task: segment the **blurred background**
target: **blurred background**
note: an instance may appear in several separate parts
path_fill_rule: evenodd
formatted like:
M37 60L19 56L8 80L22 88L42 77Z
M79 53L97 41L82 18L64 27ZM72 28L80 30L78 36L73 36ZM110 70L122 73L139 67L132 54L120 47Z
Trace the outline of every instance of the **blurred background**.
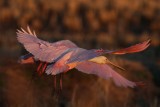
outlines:
M160 0L0 0L0 107L160 107ZM64 75L63 84L63 91L58 98L52 95L53 89L53 80L52 76L46 76L46 74L40 77L36 76L31 83L32 74L35 72L37 65L21 65L17 63L17 60L20 55L27 53L23 47L23 46L18 43L16 37L16 29L20 29L20 27L26 29L27 25L32 29L35 30L39 38L52 42L64 39L70 40L76 43L80 47L88 49L94 48L115 49L123 48L141 42L150 38L151 40L151 46L146 50L139 53L119 56L111 55L106 55L110 60L126 69L126 72L113 68L119 73L128 79L134 81L144 81L147 86L132 89L130 88L125 88L117 87L112 81L108 81L93 75L88 75L80 72L74 69Z

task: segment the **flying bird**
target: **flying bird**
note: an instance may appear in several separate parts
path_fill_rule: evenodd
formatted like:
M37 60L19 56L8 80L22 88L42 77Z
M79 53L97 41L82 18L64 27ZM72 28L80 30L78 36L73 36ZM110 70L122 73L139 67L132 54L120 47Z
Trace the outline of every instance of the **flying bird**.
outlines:
M131 46L127 48L115 50L95 49L88 50L79 47L75 44L69 40L63 40L52 43L47 42L38 38L37 37L36 33L31 31L29 27L27 27L27 31L23 29L17 30L17 39L24 47L29 53L20 57L18 61L22 64L29 63L35 63L37 60L39 63L37 70L38 74L41 75L45 72L46 74L54 76L58 74L62 74L74 68L84 73L97 75L98 76L107 80L108 79L112 78L112 79L117 86L127 87L131 87L132 88L138 85L140 85L141 84L137 82L133 82L129 80L128 80L115 71L110 67L110 65L114 66L122 70L126 70L125 69L115 64L108 60L106 56L103 55L108 54L114 54L119 55L133 53L139 52L145 50L150 44L150 40L147 40L141 43ZM60 81L60 85L62 88L62 78Z

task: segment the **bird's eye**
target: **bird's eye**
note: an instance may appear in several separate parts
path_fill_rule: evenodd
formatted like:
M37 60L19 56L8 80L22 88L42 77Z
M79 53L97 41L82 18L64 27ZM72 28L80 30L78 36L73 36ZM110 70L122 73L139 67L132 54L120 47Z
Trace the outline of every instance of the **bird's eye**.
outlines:
M105 50L101 49L97 49L99 50L96 50L96 52L103 52Z

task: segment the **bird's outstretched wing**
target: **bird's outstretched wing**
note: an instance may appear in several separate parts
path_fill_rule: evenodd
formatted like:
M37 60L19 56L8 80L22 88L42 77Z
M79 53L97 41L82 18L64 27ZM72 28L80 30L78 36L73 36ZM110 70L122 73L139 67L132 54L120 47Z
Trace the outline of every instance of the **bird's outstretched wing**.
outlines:
M105 79L107 79L112 78L114 82L117 86L128 87L132 87L132 88L136 86L136 83L128 80L126 79L116 72L110 67L106 64L100 64L88 61L83 61L85 62L81 62L78 66L77 64L76 69L78 69L78 70L88 74L94 74Z
M139 52L145 50L147 47L148 49L148 47L150 44L150 40L146 40L148 41L145 41L141 43L131 46L127 48L116 50L111 52L111 54L116 54L120 55L124 54L133 53Z
M127 48L116 50L111 51L113 50L96 50L98 49L87 50L77 54L75 56L68 60L68 63L76 62L80 62L88 60L101 55L106 54L116 54L120 55L125 54L138 52L142 51L149 47L150 43L150 40L146 40L148 41L145 41L141 43L131 46Z
M51 62L55 60L60 56L68 51L69 48L76 48L77 46L75 44L68 40L64 40L52 43L51 43L38 39L35 33L36 32L31 32L30 28L28 27L27 26L28 31L23 30L25 29L17 30L17 38L20 43L22 43L27 51L34 55L34 57L39 59L39 60L47 62Z

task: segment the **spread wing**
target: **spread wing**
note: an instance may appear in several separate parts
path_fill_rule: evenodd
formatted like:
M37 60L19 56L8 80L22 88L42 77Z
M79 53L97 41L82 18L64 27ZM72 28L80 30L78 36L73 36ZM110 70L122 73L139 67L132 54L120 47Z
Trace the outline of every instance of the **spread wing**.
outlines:
M138 52L142 51L149 47L150 43L150 40L146 40L148 41L145 41L141 43L131 46L127 48L116 50L110 51L112 50L99 50L97 49L87 50L82 53L77 54L69 60L68 59L68 63L76 62L80 62L88 60L101 55L106 54L116 54L120 55L125 54Z
M114 82L117 86L129 87L133 87L132 88L136 86L136 83L133 82L126 79L116 72L110 67L106 64L98 64L93 62L87 61L83 61L85 62L81 62L78 66L77 64L76 69L78 69L78 70L88 74L94 74L105 79L107 79L112 78Z
M57 59L54 64L51 64L47 66L46 71L47 74L55 75L60 73L68 71L70 69L72 69L72 67L74 68L76 65L76 63L74 67L73 65L71 68L71 65L67 65L66 63L69 58L72 57L72 53L74 56L74 54L85 51L85 49L79 48L73 48L69 50L71 51L67 53L63 56Z
M142 51L149 47L150 43L150 40L146 40L148 41L145 41L141 43L131 46L127 48L116 50L111 52L111 54L119 54L119 55L123 54L134 53Z
M49 62L51 62L55 60L61 55L68 51L69 48L76 48L77 46L75 44L68 40L64 40L52 43L51 43L38 39L35 33L36 32L31 32L30 28L28 27L27 26L28 31L23 30L25 29L17 30L17 38L19 42L23 44L26 50L35 56L35 58L37 58L42 61Z

